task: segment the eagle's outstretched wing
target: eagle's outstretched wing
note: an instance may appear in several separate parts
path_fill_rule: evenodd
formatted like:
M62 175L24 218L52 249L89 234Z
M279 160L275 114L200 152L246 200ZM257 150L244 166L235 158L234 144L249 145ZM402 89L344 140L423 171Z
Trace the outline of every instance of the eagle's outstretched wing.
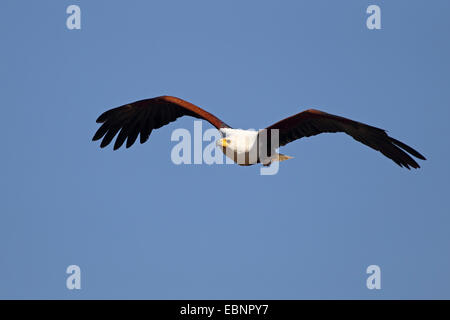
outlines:
M408 153L420 159L425 160L425 157L412 148L401 142L393 138L388 136L384 130L342 117L330 114L318 110L310 109L279 121L266 129L279 129L279 145L282 146L293 141L304 137L308 137L327 132L332 133L339 132L343 132L351 136L356 140L380 152L387 157L391 159L400 166L410 169L410 167L417 168L421 168L417 163Z
M178 98L170 96L161 96L157 97L138 101L109 110L100 115L96 121L102 124L93 137L94 141L104 138L99 146L102 148L110 144L116 134L119 133L114 144L114 150L119 149L127 139L126 147L129 148L136 140L140 133L140 143L146 142L151 134L152 130L157 129L173 121L182 116L191 116L197 118L206 120L218 129L230 127L222 121L210 113L188 102Z

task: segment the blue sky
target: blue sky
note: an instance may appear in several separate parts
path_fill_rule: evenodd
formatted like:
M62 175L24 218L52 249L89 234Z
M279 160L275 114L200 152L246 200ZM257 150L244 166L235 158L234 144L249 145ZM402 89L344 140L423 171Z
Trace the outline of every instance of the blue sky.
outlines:
M449 1L110 1L5 1L0 1L0 82L3 113L0 194L0 298L117 299L333 299L450 298L450 217L448 195L450 185L449 156L450 82ZM420 150L428 159L419 170L408 171L343 134L326 134L294 142L281 150L295 159L283 162L277 176L260 176L258 166L244 167L233 165L174 165L170 159L172 130L179 128L193 129L193 118L184 118L153 133L146 144L113 152L111 147L101 150L91 139L98 126L94 121L101 112L128 102L165 94L178 96L207 109L235 128L261 128L308 108L316 108L387 129L392 136ZM381 6L382 30L366 29L366 8L373 3ZM73 3L80 6L82 14L81 30L66 29L66 8ZM66 289L66 267L73 264L81 266L81 290ZM381 290L366 289L366 268L373 264L381 266Z

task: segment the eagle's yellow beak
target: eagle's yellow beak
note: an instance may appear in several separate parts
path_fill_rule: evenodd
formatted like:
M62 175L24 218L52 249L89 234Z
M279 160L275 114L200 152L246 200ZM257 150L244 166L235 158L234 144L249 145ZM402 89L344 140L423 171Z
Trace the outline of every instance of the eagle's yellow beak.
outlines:
M217 140L216 144L217 146L226 148L228 145L227 140L224 138Z
M226 148L228 146L227 141L226 139L221 139L221 146Z

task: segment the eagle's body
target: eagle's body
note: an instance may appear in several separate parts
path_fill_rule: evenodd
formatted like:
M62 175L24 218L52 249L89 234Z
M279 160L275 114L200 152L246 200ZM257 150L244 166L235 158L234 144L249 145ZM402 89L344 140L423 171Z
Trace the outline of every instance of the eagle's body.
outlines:
M219 130L223 137L215 142L227 156L240 165L252 165L258 163L269 165L274 161L281 161L292 158L275 152L277 148L300 138L313 136L322 133L328 133L344 132L360 142L380 152L400 166L408 168L421 168L418 164L410 155L425 160L424 156L409 146L387 135L384 130L353 120L312 109L304 111L282 120L260 131L250 130L233 129L224 122L210 113L182 99L170 96L162 96L138 101L109 110L100 115L97 122L102 124L93 137L93 141L102 139L101 148L107 146L117 134L113 150L120 148L126 140L126 147L133 145L139 135L141 144L146 142L154 129L158 129L182 116L190 116L208 121Z
M217 146L221 147L222 152L236 163L243 166L253 165L261 162L264 165L269 165L274 161L281 161L289 159L290 157L276 153L276 146L268 147L267 138L263 137L262 131L248 130L226 128L222 128L220 131L224 137L216 141Z

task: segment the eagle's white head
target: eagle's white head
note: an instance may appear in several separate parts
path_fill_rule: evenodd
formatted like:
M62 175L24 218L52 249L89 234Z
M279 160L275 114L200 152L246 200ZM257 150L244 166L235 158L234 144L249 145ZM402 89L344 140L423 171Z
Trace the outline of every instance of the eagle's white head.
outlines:
M227 128L221 130L225 135L225 137L216 141L216 145L223 149L227 148L226 149L240 153L249 152L252 148L256 147L258 132L253 130L231 129Z

